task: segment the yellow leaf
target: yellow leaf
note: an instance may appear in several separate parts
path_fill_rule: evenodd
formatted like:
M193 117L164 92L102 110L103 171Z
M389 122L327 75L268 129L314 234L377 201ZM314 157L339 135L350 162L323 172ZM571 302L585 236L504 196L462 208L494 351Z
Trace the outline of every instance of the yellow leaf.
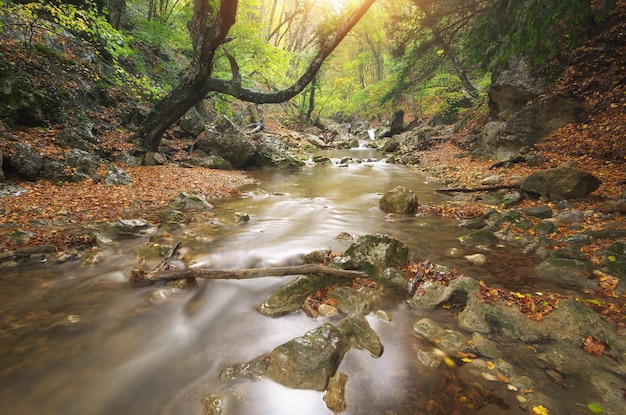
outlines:
M487 360L486 365L488 369L493 369L495 368L495 364L492 362L488 361Z
M446 365L450 368L454 368L456 365L454 361L450 358L446 356L443 359Z
M465 357L466 358L462 358L461 360L466 363L470 363L473 361L469 358Z
M532 414L535 415L549 415L549 413L548 409L541 405L540 405L532 408Z

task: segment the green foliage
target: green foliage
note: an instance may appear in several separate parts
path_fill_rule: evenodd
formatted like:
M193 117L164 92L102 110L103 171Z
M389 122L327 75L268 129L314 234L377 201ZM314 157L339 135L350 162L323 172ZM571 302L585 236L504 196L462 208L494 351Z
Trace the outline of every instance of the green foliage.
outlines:
M596 16L592 10L590 0L555 0L550 2L539 0L516 1L508 0L494 0L485 4L485 9L476 16L465 42L465 46L472 61L484 67L504 66L513 58L526 57L532 66L540 65L560 50L578 46L598 19L602 19L611 2L606 2L602 13Z

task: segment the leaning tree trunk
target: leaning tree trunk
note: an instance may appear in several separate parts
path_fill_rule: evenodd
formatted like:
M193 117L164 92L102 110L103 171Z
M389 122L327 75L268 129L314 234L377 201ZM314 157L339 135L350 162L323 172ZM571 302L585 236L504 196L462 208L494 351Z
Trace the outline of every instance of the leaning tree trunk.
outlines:
M221 0L219 11L216 11L208 0L194 0L194 8L193 17L189 27L193 44L193 55L191 67L179 84L154 106L141 128L137 132L135 136L141 140L142 145L156 152L165 131L191 108L204 98L207 93L207 82L212 72L214 56L217 49L225 40L228 32L234 23L238 4L238 0Z
M168 128L211 91L223 93L251 103L280 103L291 99L303 90L314 78L324 61L368 10L376 0L364 0L358 8L349 16L344 24L322 42L320 49L303 75L288 88L280 91L266 92L252 90L242 87L240 75L235 72L236 65L231 65L234 77L229 81L211 77L215 52L218 47L225 42L227 33L235 21L238 0L220 0L220 11L216 14L209 0L194 0L194 12L190 28L193 44L193 58L191 68L183 77L179 85L155 105L142 125L135 135L141 142L144 147L157 151L163 135Z

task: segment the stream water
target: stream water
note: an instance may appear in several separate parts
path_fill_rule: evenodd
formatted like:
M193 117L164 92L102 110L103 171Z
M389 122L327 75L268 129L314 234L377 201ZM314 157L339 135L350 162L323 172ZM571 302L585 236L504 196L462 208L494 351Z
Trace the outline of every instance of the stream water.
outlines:
M289 389L267 380L222 384L218 376L223 367L250 360L322 324L325 318L311 319L302 312L276 319L259 315L255 309L270 293L294 277L270 278L242 281L200 281L198 289L184 291L156 304L146 300L158 287L129 288L127 273L138 262L133 250L147 242L134 239L109 250L95 266L71 263L2 270L0 284L0 312L3 320L0 335L0 412L8 414L204 414L205 401L213 394L222 395L233 414L331 414L322 400L322 392ZM296 264L304 253L320 249L342 252L352 242L336 237L344 232L353 236L381 232L403 241L409 247L412 261L428 260L453 267L470 276L495 281L506 275L512 285L530 264L522 261L484 267L471 264L463 258L464 248L456 238L466 232L451 218L387 215L378 208L379 194L400 184L415 191L423 203L439 203L447 197L434 193L424 177L405 167L374 160L338 166L338 158L347 156L364 160L376 156L372 150L359 149L325 154L336 162L330 166L309 166L300 171L250 171L257 184L244 190L242 197L216 202L215 218L232 218L236 212L246 212L252 220L238 224L231 220L211 221L187 227L183 240L183 255L194 267L239 268ZM345 396L350 414L411 414L411 391L431 388L444 370L423 371L415 361L413 323L423 317L400 300L379 305L394 316L391 324L368 315L368 322L379 335L386 350L378 360L362 350L350 349L339 368L350 375ZM447 327L454 328L452 314L443 310L427 315ZM502 409L490 405L479 413L502 413ZM506 413L522 413L514 403Z

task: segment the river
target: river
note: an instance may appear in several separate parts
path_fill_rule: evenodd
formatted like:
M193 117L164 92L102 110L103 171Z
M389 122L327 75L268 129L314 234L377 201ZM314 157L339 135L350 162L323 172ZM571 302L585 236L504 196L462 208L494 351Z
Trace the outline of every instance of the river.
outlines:
M127 280L128 272L138 261L134 251L148 240L130 240L104 252L95 264L33 265L3 272L0 294L0 309L4 320L0 340L0 406L2 413L23 415L38 414L204 414L205 400L218 393L233 414L328 414L321 392L292 390L269 381L250 381L224 385L218 379L220 371L227 366L249 360L320 325L325 318L312 319L301 313L279 318L261 317L254 309L276 289L294 277L275 277L243 281L200 281L198 289L184 291L158 303L146 300L158 287L131 288ZM463 258L464 249L457 238L465 232L454 219L425 216L387 215L377 207L381 193L401 184L415 192L422 203L435 204L449 199L432 191L434 186L412 169L378 160L373 150L358 149L324 153L335 162L327 166L308 166L300 171L250 171L257 184L244 189L241 197L215 202L215 220L190 225L182 236L184 259L194 267L241 268L296 264L304 253L327 248L339 254L352 242L338 236L383 233L403 241L409 248L412 260L446 264L470 276L494 281L506 270L474 265ZM367 315L367 320L380 337L386 351L377 359L360 350L350 349L339 369L349 374L346 396L349 414L412 414L411 391L429 389L443 371L423 371L415 361L413 322L423 317L401 300L379 305L393 316L392 324ZM455 326L451 314L439 311L428 315L448 328ZM513 282L527 264L522 260L516 265L507 264ZM249 214L250 222L236 223L232 219L237 211ZM501 409L491 405L479 413L501 413ZM341 157L364 161L339 165ZM515 406L505 413L524 413Z

